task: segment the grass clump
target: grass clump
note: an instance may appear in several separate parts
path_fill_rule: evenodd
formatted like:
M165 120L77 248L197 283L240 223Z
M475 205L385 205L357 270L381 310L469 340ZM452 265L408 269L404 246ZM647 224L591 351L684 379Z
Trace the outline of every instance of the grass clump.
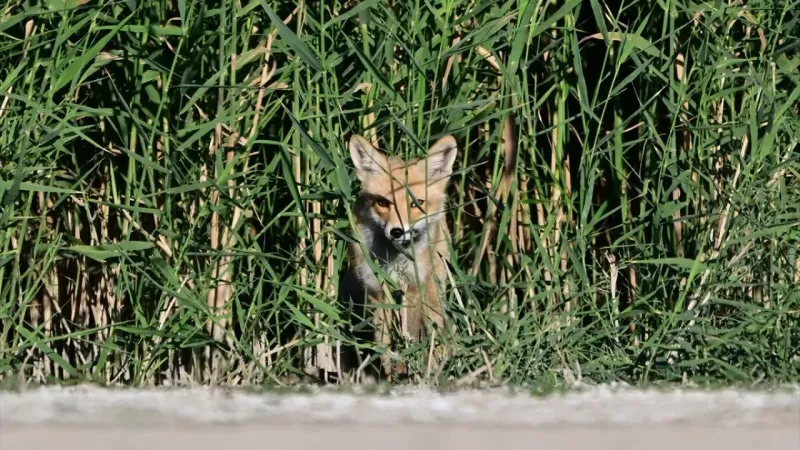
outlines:
M438 1L226 2L68 0L6 3L0 30L0 374L46 383L80 379L139 385L185 382L236 384L271 383L305 375L307 366L330 370L338 348L348 341L350 323L336 299L356 192L345 142L353 132L375 137L389 154L417 156L436 138L453 133L461 148L449 198L453 253L452 280L445 302L454 333L440 337L453 351L431 381L466 384L483 381L553 385L581 380L595 382L727 384L790 381L800 376L800 150L799 2L770 0L701 2L570 0L561 2L453 0ZM424 376L428 342L398 350L417 376Z

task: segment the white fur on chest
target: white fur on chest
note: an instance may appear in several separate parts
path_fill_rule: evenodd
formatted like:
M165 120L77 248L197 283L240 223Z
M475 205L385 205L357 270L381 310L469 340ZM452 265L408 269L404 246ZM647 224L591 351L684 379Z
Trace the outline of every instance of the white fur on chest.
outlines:
M391 261L385 262L378 260L375 261L397 285L399 289L405 292L411 290L416 290L418 285L421 284L428 274L429 268L427 262L424 258L417 258L416 262L411 260L406 256L401 254L394 257ZM362 262L355 269L359 279L364 283L364 287L369 291L373 293L378 293L382 291L378 278L367 262ZM409 251L419 256L420 250L411 247Z

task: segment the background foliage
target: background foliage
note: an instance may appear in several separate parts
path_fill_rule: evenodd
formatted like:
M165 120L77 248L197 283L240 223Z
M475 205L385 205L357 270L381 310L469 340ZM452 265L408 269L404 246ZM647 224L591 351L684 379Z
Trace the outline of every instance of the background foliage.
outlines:
M320 1L51 0L43 2L6 0L0 16L0 373L38 381L90 378L97 381L148 384L171 382L253 383L281 381L312 368L331 370L350 327L334 296L350 225L350 208L357 192L345 143L353 132L373 136L386 152L418 157L435 138L451 132L461 147L449 199L454 258L446 306L455 331L441 338L455 349L439 375L424 367L428 343L399 350L418 376L459 383L485 380L555 384L574 381L691 382L787 381L800 375L800 191L799 174L800 4L797 0L711 1L374 0Z

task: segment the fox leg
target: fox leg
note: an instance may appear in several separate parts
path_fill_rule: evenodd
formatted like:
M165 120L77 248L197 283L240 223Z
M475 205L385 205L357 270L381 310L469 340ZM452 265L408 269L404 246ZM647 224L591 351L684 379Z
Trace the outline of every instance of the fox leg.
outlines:
M424 332L423 312L420 308L420 293L415 289L410 289L403 295L402 304L402 308L400 311L402 335L409 343L413 344L418 343ZM407 364L403 361L397 361L394 365L395 372L399 375L408 375L408 370Z
M426 284L424 291L425 295L420 303L421 313L421 327L426 335L438 341L431 343L435 345L431 353L431 361L429 361L429 366L434 369L438 369L444 356L444 346L442 340L442 335L445 330L445 323L442 308L440 294L435 283L435 277L431 275Z
M376 307L373 314L373 323L375 327L375 342L385 346L385 352L380 356L381 364L384 374L391 380L392 370L391 359L388 352L391 351L391 338L390 331L392 311L386 308Z

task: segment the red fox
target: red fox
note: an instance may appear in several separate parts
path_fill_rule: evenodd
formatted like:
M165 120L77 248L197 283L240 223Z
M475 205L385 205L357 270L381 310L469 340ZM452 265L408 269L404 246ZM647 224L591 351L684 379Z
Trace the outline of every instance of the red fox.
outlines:
M429 149L426 157L410 161L384 155L360 135L354 135L349 142L349 151L362 187L354 208L356 238L370 254L372 259L396 284L403 298L402 318L404 334L412 343L427 335L426 325L432 325L440 333L445 329L438 284L446 281L446 263L450 258L448 243L450 237L445 215L446 189L458 151L455 139L451 136L442 137ZM360 244L350 244L348 251L350 270L341 283L347 305L366 304L372 307L369 313L374 327L373 340L388 347L391 343L389 332L393 310L378 306L395 303L393 298L387 298L377 276L366 260ZM405 372L404 365L393 366L385 353L380 360L384 375L391 379L395 367L398 374ZM440 355L437 351L432 366L438 365Z

